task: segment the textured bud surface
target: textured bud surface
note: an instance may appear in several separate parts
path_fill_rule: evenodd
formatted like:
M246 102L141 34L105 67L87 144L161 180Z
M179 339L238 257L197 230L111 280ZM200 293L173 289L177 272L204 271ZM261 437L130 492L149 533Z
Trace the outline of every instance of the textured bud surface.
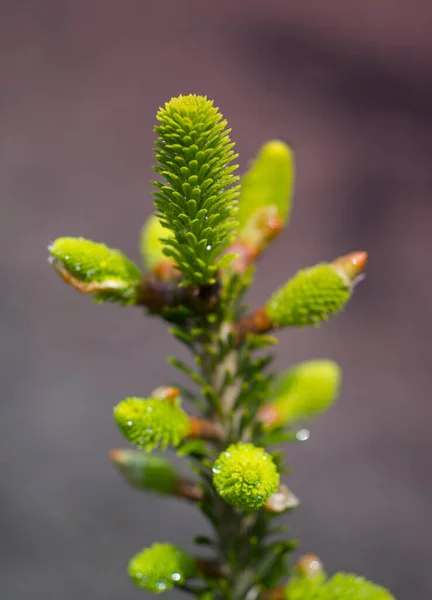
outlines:
M73 279L84 284L100 284L99 288L94 288L97 293L95 298L102 301L108 299L117 300L124 303L133 302L133 294L135 287L141 279L141 273L137 266L124 255L121 251L109 248L104 244L91 241L83 238L63 237L56 240L49 248L51 261L56 268L60 267Z
M136 585L142 589L155 593L161 593L172 588L176 585L181 585L187 579L194 576L196 569L196 562L189 554L170 544L155 544L149 548L143 550L130 560L128 570L129 575Z
M338 396L341 382L341 369L335 362L328 360L314 360L300 363L283 373L277 378L273 392L275 399L273 405L279 418L271 425L281 425L305 419L310 419L323 413L331 406Z
M318 580L299 578L294 579L285 587L285 596L286 600L394 600L394 597L387 590L368 581L362 577L352 574L338 573L326 582L322 583Z
M155 128L158 138L155 144L155 156L158 164L156 170L165 182L156 182L155 202L161 220L172 233L172 238L165 241L165 253L174 260L184 278L184 283L202 285L214 283L220 264L219 255L233 241L235 225L237 187L231 187L237 178L232 173L237 167L230 164L235 157L226 122L220 113L206 97L190 95L174 98L158 111L157 118L159 123Z
M127 398L118 404L114 409L114 418L122 433L130 442L135 444L140 448L150 451L159 445L163 449L170 445L177 446L187 434L189 426L189 419L182 409L166 401L158 399Z
M268 317L279 327L296 326L300 327L310 325L318 326L321 321L327 321L329 316L338 314L344 307L351 295L351 291L345 281L333 266L328 264L322 264L300 271L284 286L275 292L266 306Z
M213 467L213 481L218 494L229 504L241 509L259 509L278 488L279 482L279 475L272 457L262 449L250 444L238 443L228 447L225 451L220 454Z
M177 479L177 475L171 464L166 460L160 457L149 455L141 451L123 449L111 451L111 458L118 469L130 484L140 489L148 490L164 494L173 494Z

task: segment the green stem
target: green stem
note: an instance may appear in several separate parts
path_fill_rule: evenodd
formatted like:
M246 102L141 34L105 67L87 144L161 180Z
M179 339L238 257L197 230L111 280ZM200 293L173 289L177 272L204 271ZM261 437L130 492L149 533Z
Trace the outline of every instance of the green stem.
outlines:
M231 349L223 355L222 360L217 360L222 347L227 344L227 338L232 327L229 323L223 322L215 326L207 343L202 345L200 359L202 377L211 387L218 402L217 410L213 410L213 418L220 426L223 433L221 441L216 443L216 452L222 452L231 444L240 441L246 441L245 436L249 437L247 432L241 433L240 424L243 413L243 407L236 407L238 396L242 388L243 380L238 371L238 348ZM216 536L216 546L221 562L228 566L227 578L219 588L220 600L244 600L245 594L253 587L255 574L251 561L252 550L249 532L259 518L258 513L247 514L225 503L215 492L206 498L211 514ZM226 384L227 372L231 383ZM211 479L211 472L206 475Z

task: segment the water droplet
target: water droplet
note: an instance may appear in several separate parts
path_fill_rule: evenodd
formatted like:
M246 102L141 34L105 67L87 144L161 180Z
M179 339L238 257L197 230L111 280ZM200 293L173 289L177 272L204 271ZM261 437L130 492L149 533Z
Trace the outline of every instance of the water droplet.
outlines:
M133 425L133 421L129 420L127 423L128 426L132 426Z
M166 588L166 584L163 582L159 582L156 584L156 588L159 590L165 590Z
M206 248L207 250L211 250L212 246L211 245L207 245Z
M297 440L301 441L305 441L309 438L310 434L309 430L305 429L304 429L297 431L296 436Z
M172 579L175 581L179 581L181 579L181 575L178 573L173 573L172 575Z

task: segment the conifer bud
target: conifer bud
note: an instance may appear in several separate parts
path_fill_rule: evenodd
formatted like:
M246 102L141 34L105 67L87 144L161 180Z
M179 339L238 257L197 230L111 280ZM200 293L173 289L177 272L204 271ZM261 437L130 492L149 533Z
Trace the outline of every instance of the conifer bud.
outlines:
M267 430L304 420L308 420L316 417L323 413L331 407L338 395L341 383L341 369L335 362L328 360L313 360L303 362L282 373L276 380L273 392L274 400L260 409L259 417Z
M238 257L233 264L233 268L239 272L243 272L263 251L267 246L280 232L289 219L292 201L294 177L294 164L292 151L284 142L277 140L271 140L263 145L259 153L241 180L241 186L238 217L239 222L238 239L230 250L237 253Z
M138 489L148 491L152 491L161 494L173 495L194 502L201 501L203 496L202 489L199 485L179 476L169 462L162 458L147 454L141 451L125 449L115 449L110 452L110 457L113 463L129 484Z
M138 447L150 451L158 446L164 449L169 445L178 446L188 433L189 427L189 418L181 408L169 402L154 398L145 399L133 397L122 400L114 409L114 418L124 436Z
M171 464L165 459L144 453L145 452L126 449L110 451L110 457L112 461L129 484L139 489L170 495L175 493L177 479L177 475Z
M217 493L229 504L245 510L255 510L261 507L278 488L279 482L279 475L275 464L270 454L252 444L239 442L230 446L220 454L213 467L213 480Z
M63 237L56 240L49 248L50 255L49 259L57 272L65 281L84 294L94 294L94 299L99 302L108 301L118 302L124 304L133 304L136 300L136 290L141 278L141 273L137 266L124 255L121 251L107 247L106 245L81 238Z
M285 588L285 600L303 599L336 600L374 600L395 600L391 593L382 587L374 584L368 581L364 578L353 574L342 573L338 573L329 579L324 581L322 576L314 578L300 577L293 577Z
M159 280L169 281L179 277L179 272L175 267L175 262L164 253L165 245L163 239L172 237L172 232L163 227L157 215L153 214L146 221L141 231L141 252L144 264L148 271L156 276Z
M161 593L173 588L176 585L181 585L188 579L194 576L196 571L196 560L184 551L170 544L153 544L150 548L144 549L130 560L128 570L129 575L136 585L142 589L148 591L155 593Z
M282 327L295 326L299 327L311 325L318 326L322 321L326 321L332 315L336 315L341 312L351 296L353 287L365 267L367 256L365 252L357 252L338 259L333 263L317 265L298 272L288 283L273 294L266 306L266 312L270 322L276 327Z

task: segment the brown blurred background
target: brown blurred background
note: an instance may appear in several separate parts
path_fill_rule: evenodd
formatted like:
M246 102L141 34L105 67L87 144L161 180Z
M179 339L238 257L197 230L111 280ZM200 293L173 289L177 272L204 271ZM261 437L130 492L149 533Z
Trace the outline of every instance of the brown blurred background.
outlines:
M295 210L290 227L264 258L250 301L254 306L298 268L360 248L370 251L368 275L345 314L319 330L282 333L276 366L308 358L330 357L340 362L346 375L340 405L313 427L310 441L288 450L295 471L288 481L303 505L289 520L292 535L302 539L302 551L317 551L329 570L353 570L389 587L400 600L431 599L432 526L430 341L432 332L430 267L432 124L432 7L429 1L376 0L363 2L255 0L226 2L109 0L0 0L0 45L1 351L2 411L0 421L0 600L94 600L113 600L142 597L124 575L128 557L155 540L176 542L190 549L192 534L206 532L206 524L189 506L142 495L124 486L106 459L107 450L123 443L112 421L111 407L126 395L143 395L176 376L163 362L167 354L185 355L181 348L173 346L162 324L142 316L140 310L95 305L59 282L46 263L46 244L59 235L82 235L119 247L138 261L137 236L143 220L151 213L152 133L156 109L173 95L194 92L214 98L231 125L243 169L263 141L276 136L290 141L297 152L298 176Z

